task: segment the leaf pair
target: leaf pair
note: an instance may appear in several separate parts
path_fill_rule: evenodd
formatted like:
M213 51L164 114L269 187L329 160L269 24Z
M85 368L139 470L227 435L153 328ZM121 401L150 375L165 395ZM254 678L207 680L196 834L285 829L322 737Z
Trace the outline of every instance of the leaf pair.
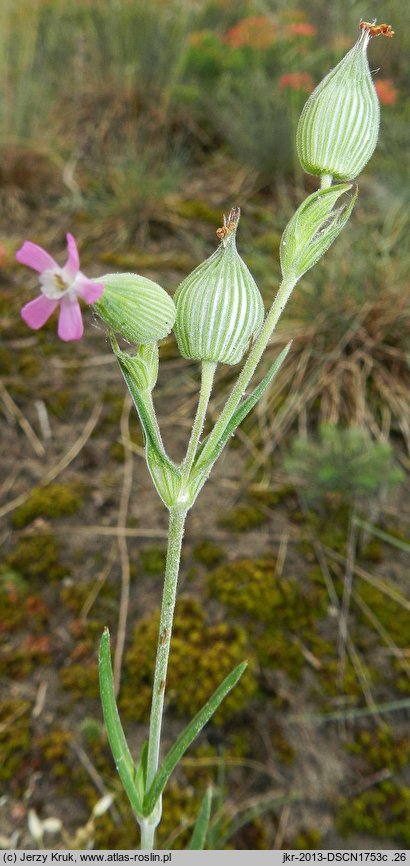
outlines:
M148 745L144 745L138 766L135 765L129 751L119 715L116 702L111 662L109 630L105 628L100 642L99 657L100 693L107 734L117 770L137 818L144 819L152 814L173 771L195 738L206 724L229 692L236 684L247 666L247 662L240 663L225 679L207 702L187 726L170 749L156 774L150 787L146 791L146 770ZM198 840L200 835L198 828Z

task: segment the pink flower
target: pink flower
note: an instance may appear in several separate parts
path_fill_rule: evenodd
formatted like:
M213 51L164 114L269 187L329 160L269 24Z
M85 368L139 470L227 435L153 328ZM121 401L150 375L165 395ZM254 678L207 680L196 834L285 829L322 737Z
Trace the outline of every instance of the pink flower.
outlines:
M83 334L82 316L78 296L82 297L88 304L93 304L101 295L104 288L103 284L94 282L83 275L79 269L79 256L75 239L71 234L67 234L68 258L62 269L43 248L27 240L16 254L17 261L39 272L40 276L41 294L21 308L21 316L30 327L36 330L42 327L59 305L58 335L62 341L80 340Z

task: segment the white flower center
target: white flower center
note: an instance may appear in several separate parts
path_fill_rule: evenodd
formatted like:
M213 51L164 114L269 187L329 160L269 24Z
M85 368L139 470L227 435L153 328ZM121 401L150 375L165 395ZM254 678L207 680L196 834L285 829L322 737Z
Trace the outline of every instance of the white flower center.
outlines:
M68 281L67 278L62 269L50 269L41 273L40 278L40 282L43 294L51 300L60 300L66 294L72 290L73 286L72 282Z

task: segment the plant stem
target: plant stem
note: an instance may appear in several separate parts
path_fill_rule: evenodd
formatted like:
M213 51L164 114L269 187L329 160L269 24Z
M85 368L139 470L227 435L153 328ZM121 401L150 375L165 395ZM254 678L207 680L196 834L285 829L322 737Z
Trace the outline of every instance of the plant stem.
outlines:
M202 432L211 392L216 368L216 362L208 361L203 361L201 368L201 386L197 410L186 455L182 465L182 480L181 489L183 490L188 480L194 461Z
M321 174L320 184L320 188L323 189L329 188L332 184L333 177L329 174L323 174L322 176Z
M177 505L170 508L168 544L160 622L151 707L147 765L147 781L146 786L148 790L152 783L158 768L161 732L168 661L170 646L177 588L181 549L187 509ZM152 834L152 845L155 829L155 825Z
M293 289L297 282L297 278L289 278L282 281L274 301L265 319L263 326L239 375L236 383L206 443L200 456L200 464L204 463L215 447L233 413L239 404L260 360Z
M154 846L155 838L155 832L156 828L152 825L146 823L143 820L140 824L141 841L140 846L141 850L149 851L153 850Z

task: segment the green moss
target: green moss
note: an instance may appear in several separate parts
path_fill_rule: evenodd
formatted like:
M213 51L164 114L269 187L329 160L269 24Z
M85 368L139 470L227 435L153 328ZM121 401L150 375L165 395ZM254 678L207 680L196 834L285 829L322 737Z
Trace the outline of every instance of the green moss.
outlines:
M248 656L246 632L239 626L230 626L225 622L212 625L207 625L202 605L191 598L182 597L177 604L170 658L167 697L177 715L193 714L203 705L227 674L241 661ZM139 622L135 629L132 644L125 656L123 684L120 695L120 705L126 715L137 720L147 720L149 712L156 646L158 635L159 615L157 611ZM219 723L246 705L257 687L252 670L248 669L224 702L215 717Z
M96 698L99 696L99 683L97 663L88 659L86 664L71 664L60 671L60 677L64 688L68 689L77 700L85 697Z
M26 771L24 769L25 763L29 760L31 745L31 720L30 716L31 706L28 701L17 699L7 699L0 704L0 751L1 755L0 778L3 782L8 782L14 790L19 783L23 784L23 777L27 783Z
M68 582L60 588L59 595L61 601L65 607L79 617L78 628L79 635L86 635L87 637L94 638L101 635L102 627L101 620L107 621L107 617L111 615L116 608L116 604L117 592L115 587L109 580L102 586L92 607L92 617L89 615L86 620L81 619L82 610L95 589L95 584L92 579L91 581L78 581Z
M313 612L316 617L325 611L326 596L319 588L306 585L302 587L299 581L292 577L274 578L274 562L268 559L241 559L224 564L218 567L208 575L206 583L208 594L222 603L232 612L246 614L255 622L270 624L285 624L291 626L296 620L298 625L311 625Z
M379 727L367 725L356 733L355 738L345 746L355 759L353 769L356 777L373 777L386 771L396 774L395 778L390 778L363 791L357 796L349 799L344 798L340 801L338 813L336 817L336 828L345 836L353 832L364 833L380 838L391 840L408 847L410 843L410 788L401 782L400 773L408 767L410 755L410 738L406 736L396 737L390 727Z
M292 680L300 677L305 661L300 645L300 638L309 647L316 634L316 622L326 612L327 598L324 587L305 581L303 585L293 577L274 579L274 562L266 559L241 559L219 566L208 575L206 585L209 596L218 600L236 617L244 617L251 646L261 666L284 670Z
M70 484L53 483L44 487L40 486L33 489L27 501L14 512L12 519L13 526L20 529L26 526L38 517L58 518L73 514L83 506L84 501L85 485L75 482Z
M340 666L340 662L336 655L336 648L333 646L332 658L321 658L321 668L318 674L318 681L315 685L319 687L321 693L333 698L340 698L341 691L345 696L353 697L357 699L361 698L363 693L362 686L350 658L346 659L342 683L339 678ZM366 665L366 673L369 680L369 685L373 686L378 676L378 671ZM312 693L317 695L318 689L314 687ZM328 707L331 709L332 705Z
M172 840L172 849L177 850L183 850L187 848L200 805L200 796L196 793L197 787L176 784L171 781L164 794L162 819L158 834L158 839L161 847L168 847L167 840Z
M147 574L156 575L164 573L166 560L166 549L162 547L153 546L151 547L143 548L140 552L140 557L142 568Z
M24 608L24 604L25 598L28 592L28 586L19 573L11 569L7 569L2 573L0 573L0 598L2 621L2 630L11 631L25 622L27 614Z
M265 507L274 509L278 504L290 497L294 497L294 490L293 486L288 484L289 485L282 485L280 488L273 490L269 488L253 488L249 490L249 500L257 505L261 505Z
M408 765L410 758L410 737L404 737L396 738L390 727L380 727L376 729L372 727L359 731L354 740L347 744L347 748L353 755L357 756L359 763L367 768L377 771L387 768L393 772L403 769Z
M20 573L26 581L37 580L46 582L58 580L67 575L68 569L60 562L60 548L54 536L49 533L22 538L6 558L6 565Z
M58 779L66 779L69 774L69 768L71 761L71 755L70 744L72 740L72 735L67 731L60 729L53 729L38 741L38 745L41 751L42 759L42 763L48 764L48 769L52 777Z
M217 565L224 557L224 549L210 541L204 539L196 544L193 551L193 558L206 566L211 567Z
M0 674L6 675L20 679L30 674L37 666L51 663L51 659L50 636L48 634L36 635L29 634L15 645L8 643L5 648L0 660Z
M298 833L296 837L287 844L284 845L284 849L309 850L314 850L322 847L322 837L320 831L313 828L309 828Z
M241 533L259 526L268 521L268 516L260 510L257 506L250 504L243 504L234 509L218 520L218 525L228 529L236 533Z
M0 632L6 630L10 633L14 630L26 625L29 620L32 631L43 630L49 618L49 611L43 600L38 596L29 592L29 586L19 573L7 568L0 575L0 591L1 621Z
M363 792L358 797L346 798L341 799L335 824L338 831L345 836L349 836L353 833L363 833L373 837L388 840L392 840L409 849L410 843L410 788L389 779Z
M93 841L94 847L98 850L110 851L115 850L138 850L140 843L140 833L139 828L131 809L127 810L126 801L122 806L120 823L114 823L111 814L108 812L94 821ZM118 798L116 804L117 810L119 805ZM125 801L125 795L123 795Z
M360 596L370 609L390 636L399 647L404 649L408 646L409 630L409 617L408 610L397 602L368 582L361 581L359 587Z

